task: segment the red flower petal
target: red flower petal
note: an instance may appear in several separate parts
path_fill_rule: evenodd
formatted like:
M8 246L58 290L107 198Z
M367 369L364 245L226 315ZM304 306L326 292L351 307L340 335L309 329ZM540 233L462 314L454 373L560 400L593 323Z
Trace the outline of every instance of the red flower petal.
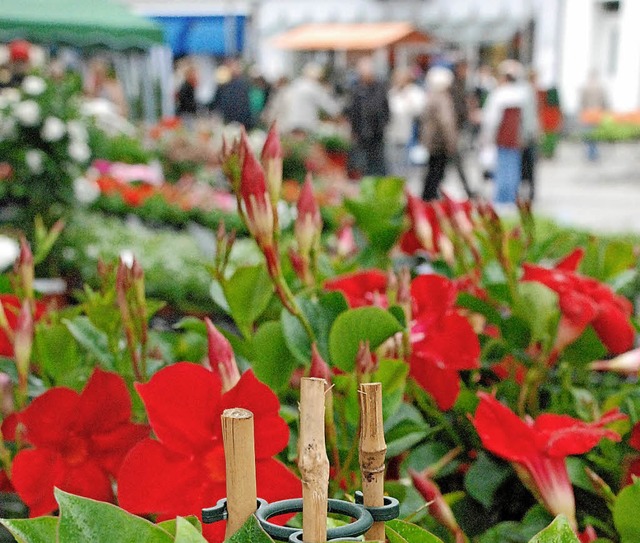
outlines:
M443 410L447 410L453 407L460 390L459 376L455 370L443 369L438 367L434 364L421 362L412 357L411 364L410 375L417 381L419 385L433 397L439 409Z
M57 387L49 390L37 398L22 412L18 414L19 420L25 425L27 441L37 447L56 446L63 443L78 414L78 408L80 401L80 394L70 389L62 387Z
M287 446L289 438L289 429L286 423L279 415L280 404L277 397L270 388L259 381L251 371L247 371L242 376L237 385L222 396L220 410L238 407L243 408L252 412L254 416L254 428L256 455L257 458L269 458L280 452Z
M151 426L159 440L174 451L189 454L204 450L208 447L220 423L219 419L220 411L219 405L221 386L220 380L215 374L201 366L186 362L181 362L165 368L156 373L148 383L135 385L144 402Z
M104 432L90 437L91 445L91 455L101 466L105 471L115 477L125 456L136 443L149 436L150 429L148 425L136 424L128 422L120 424L116 429L109 432Z
M333 291L336 290L342 292L345 296L351 308L371 305L381 305L386 306L386 298L385 294L387 285L387 276L382 270L372 269L348 275L344 275L324 282L324 289Z
M578 247L569 254L559 261L555 266L556 270L557 269L568 271L575 272L580 264L583 258L585 253L584 248Z
M598 315L592 323L592 326L603 343L612 354L620 354L633 348L635 337L635 330L628 316L615 305L610 303L600 305Z
M634 448L638 450L640 450L640 422L638 422L633 427L629 441L629 445Z
M256 462L256 467L257 489L259 497L271 502L292 498L298 498L302 496L302 485L300 479L280 462L274 459L267 459Z
M479 392L480 402L472 421L480 437L485 448L491 452L509 461L521 462L532 456L539 454L536 447L535 436L533 429L493 396Z
M11 472L11 481L21 499L29 508L30 517L34 517L50 513L56 510L58 506L53 493L55 483L62 478L62 463L60 457L53 451L46 449L39 450L24 450L19 452L14 459Z
M96 368L92 374L81 394L76 415L76 429L85 431L94 434L111 430L123 423L129 423L131 412L131 399L124 380L119 375Z
M445 277L433 274L417 276L411 283L411 296L414 301L416 314L414 316L418 319L426 315L432 318L438 318L443 315L448 310L454 307L457 291L454 283Z
M118 476L118 498L120 506L133 513L140 514L157 513L167 518L183 515L198 514L203 505L202 488L207 482L206 472L200 464L200 457L189 458L173 452L156 441L148 439L141 442L133 448L124 460ZM225 491L223 484L221 498Z
M108 475L104 472L96 462L90 460L75 467L66 466L63 471L61 479L56 481L55 486L67 492L77 495L97 500L109 502L114 502L114 496L111 480Z

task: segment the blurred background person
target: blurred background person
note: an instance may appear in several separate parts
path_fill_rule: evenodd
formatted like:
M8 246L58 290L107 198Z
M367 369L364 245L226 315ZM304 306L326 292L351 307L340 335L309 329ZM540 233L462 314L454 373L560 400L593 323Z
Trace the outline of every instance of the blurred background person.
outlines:
M85 91L88 97L103 100L109 103L115 110L115 112L123 117L127 117L129 109L123 87L116 75L114 67L104 59L93 59L89 66L89 72L85 87Z
M408 154L410 145L415 142L417 135L417 122L425 104L425 93L423 88L416 84L410 68L406 67L396 69L392 75L392 84L388 93L389 112L390 116L386 131L386 140L388 148L388 174L406 178L409 172L409 159Z
M522 172L522 151L524 143L534 137L537 123L535 107L529 89L519 81L523 76L523 67L519 62L509 59L501 62L498 67L499 83L495 90L491 92L487 98L483 112L483 120L481 138L484 145L495 145L497 149L494 177L495 185L494 200L496 211L504 212L514 211Z
M596 162L599 158L599 152L597 143L590 135L591 130L596 127L603 113L608 108L608 102L605 89L601 81L597 69L590 72L587 80L580 91L580 118L585 130L585 137L587 152L587 160Z
M533 203L535 196L535 180L536 166L540 136L540 128L541 124L540 120L543 110L546 93L538 88L537 79L537 73L531 68L528 73L528 77L523 79L522 82L528 95L528 99L531 103L526 107L534 109L536 122L532 133L528 134L523 142L522 160L521 169L521 184L528 186L527 200Z
M362 57L357 64L357 79L352 89L345 113L350 123L353 143L351 159L351 167L365 176L386 176L385 153L385 131L389 118L389 107L387 95L387 85L376 78L373 61L370 57Z
M468 144L467 138L469 126L469 94L467 90L467 86L468 64L464 59L455 63L453 72L454 78L450 88L454 110L457 132L457 148L455 153L451 157L451 161L455 168L459 177L464 190L468 198L472 198L476 195L470 187L464 166L464 160Z
M249 82L243 73L241 63L236 59L231 59L226 62L224 66L218 68L216 75L218 81L218 85L212 101L209 107L211 111L220 116L225 124L236 122L244 125L247 130L253 129L254 123L251 109L250 98L250 86Z
M304 66L301 74L288 85L285 92L286 107L281 108L280 113L281 117L277 119L282 132L299 132L309 134L316 134L319 128L322 113L330 117L336 117L341 111L340 105L330 92L321 82L323 75L323 69L318 63L309 63Z
M288 77L283 75L278 78L272 87L265 105L261 114L261 120L266 126L270 126L274 121L278 121L280 131L282 131L281 123L289 111L286 96L290 81Z
M186 67L184 74L184 78L176 94L176 115L182 118L188 123L192 123L198 111L198 104L196 98L196 91L198 84L198 74L197 69L194 65L190 64Z
M426 104L421 119L421 141L429 152L429 156L422 194L423 201L439 199L439 187L444 177L447 163L457 152L458 138L453 100L450 91L454 76L451 70L442 66L434 66L427 71L426 80L427 91Z

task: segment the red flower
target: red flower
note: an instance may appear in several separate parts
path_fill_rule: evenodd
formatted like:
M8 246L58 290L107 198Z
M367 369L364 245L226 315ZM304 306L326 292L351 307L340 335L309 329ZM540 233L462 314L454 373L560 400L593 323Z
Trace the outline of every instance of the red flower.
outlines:
M364 306L375 305L383 307L387 306L386 290L387 284L387 274L380 270L372 269L338 277L325 282L324 287L327 290L336 290L342 292L345 296L350 307L354 308Z
M597 335L611 353L619 354L632 349L635 332L630 320L633 308L627 299L614 293L608 286L593 279L574 272L581 259L582 251L577 250L570 254L554 268L548 269L532 264L524 264L523 281L536 281L545 285L558 294L560 307L562 314L554 351L559 352L578 337L588 325L592 325Z
M604 415L598 422L588 423L565 415L543 414L534 421L530 419L522 420L493 396L479 392L480 402L472 420L485 448L494 454L511 462L516 472L523 482L542 504L554 515L565 514L574 528L576 527L575 508L575 500L565 461L566 456L587 453L604 437L616 441L620 441L620 436L615 432L602 427L606 424L626 417L616 410Z
M433 396L439 408L444 410L449 409L454 405L460 390L458 371L479 368L480 347L478 339L468 320L457 312L454 308L457 291L454 283L445 277L434 275L422 275L413 280L411 284L411 295L414 306L414 319L411 329L412 354L410 360L410 374L422 388Z
M112 483L124 457L132 446L149 434L148 426L130 422L131 412L131 400L124 381L120 376L96 368L81 394L64 387L52 388L37 398L23 411L17 414L17 422L24 426L24 440L34 448L22 450L15 457L12 468L11 481L20 497L29 508L32 517L49 513L57 509L53 491L54 487L79 495L104 501L114 501Z
M18 316L21 306L21 301L17 296L9 294L0 294L0 303L2 306L10 328L15 332L17 324ZM0 356L11 358L14 356L14 346L0 326ZM37 301L34 319L36 322L45 314L46 306L42 303Z
M151 426L158 439L147 439L139 443L125 459L118 478L119 500L121 507L138 514L156 513L161 521L181 515L200 515L202 508L211 506L226 495L225 478L225 465L220 416L226 408L240 407L253 411L255 425L256 467L258 495L270 501L301 496L301 482L286 468L272 457L287 446L289 435L288 426L280 416L278 399L268 387L257 380L251 371L244 373L237 385L226 393L222 393L220 377L200 365L183 362L168 367L156 373L148 383L135 385L145 405ZM224 530L223 522L205 526L205 534L209 541L222 541Z

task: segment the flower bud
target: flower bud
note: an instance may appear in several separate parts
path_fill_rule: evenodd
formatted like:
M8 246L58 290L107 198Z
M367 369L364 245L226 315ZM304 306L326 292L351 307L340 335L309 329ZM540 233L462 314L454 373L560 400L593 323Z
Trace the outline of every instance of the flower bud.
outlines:
M275 121L271 126L264 144L261 155L261 160L262 166L266 174L266 179L267 187L271 203L274 207L279 200L282 183L283 153L279 136L278 136Z
M313 187L310 173L307 175L297 203L297 216L294 228L295 235L298 247L298 252L302 255L307 255L319 240L322 228L322 221L319 208L313 192Z
M310 274L308 258L304 258L290 246L288 253L289 259L296 275L300 280L306 284Z
M309 375L310 377L321 378L325 380L328 386L332 380L332 376L331 369L321 356L318 350L315 341L312 345L312 350L311 363Z
M358 249L356 244L352 224L342 224L336 233L336 253L341 257L348 257L356 253Z
M207 330L208 342L208 359L211 369L218 374L221 380L223 393L234 387L240 379L240 374L231 345L221 332L217 329L210 319L205 317L205 322Z
M410 219L417 238L422 246L425 250L431 252L434 250L433 235L433 229L426 214L423 201L416 197L408 193L407 198L407 207Z
M31 355L34 336L34 321L31 306L28 300L24 300L18 314L14 339L14 352L15 360L20 380L25 382L29 373Z
M14 272L19 276L21 285L24 292L24 296L29 300L33 300L34 296L33 291L34 269L34 262L32 253L26 238L22 235L20 242L20 253L14 265Z
M221 155L220 159L222 171L228 179L232 187L233 191L237 193L239 191L243 166L245 149L240 143L238 139L234 140L232 144L228 144L225 139L223 139Z
M619 355L609 360L600 360L592 362L589 366L591 370L610 371L630 376L637 376L640 371L640 348L637 348Z

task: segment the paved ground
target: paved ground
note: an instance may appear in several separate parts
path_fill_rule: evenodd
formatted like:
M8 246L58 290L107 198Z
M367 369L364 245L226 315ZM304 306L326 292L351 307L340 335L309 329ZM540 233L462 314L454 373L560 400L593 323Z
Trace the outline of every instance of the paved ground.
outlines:
M640 143L610 145L600 145L601 157L595 164L586 160L583 146L579 143L565 141L560 143L555 157L550 160L541 159L538 163L535 209L536 213L552 218L558 222L598 232L617 233L631 232L640 233ZM484 196L491 197L492 183L482 182L478 169L470 156L467 167L473 184ZM461 194L461 188L455 172L449 168L445 182L445 188L454 194Z

